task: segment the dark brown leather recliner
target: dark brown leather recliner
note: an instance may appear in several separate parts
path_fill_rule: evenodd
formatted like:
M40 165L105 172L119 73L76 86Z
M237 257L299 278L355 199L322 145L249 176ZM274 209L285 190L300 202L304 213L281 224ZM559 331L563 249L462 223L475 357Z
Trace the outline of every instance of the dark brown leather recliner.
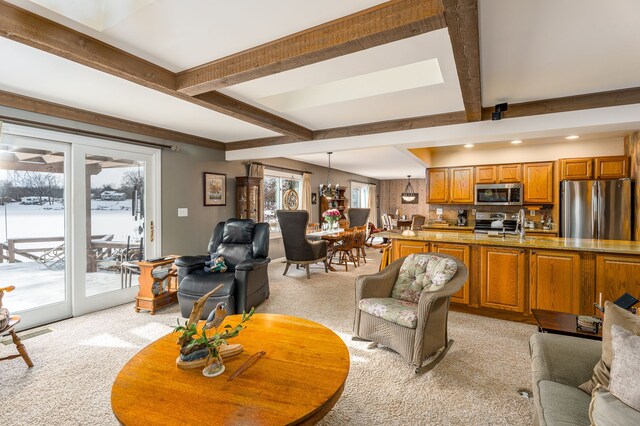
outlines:
M183 256L174 261L178 269L178 299L182 316L186 318L191 314L194 302L220 284L225 286L208 299L202 312L201 319L205 319L219 302L226 302L228 314L247 312L253 307L257 306L269 297L269 284L267 268L270 261L268 257L269 243L269 227L267 223L256 223L249 219L230 219L216 225L208 247L209 253L217 253L224 257L227 271L223 273L213 272L205 272L204 267L210 256Z

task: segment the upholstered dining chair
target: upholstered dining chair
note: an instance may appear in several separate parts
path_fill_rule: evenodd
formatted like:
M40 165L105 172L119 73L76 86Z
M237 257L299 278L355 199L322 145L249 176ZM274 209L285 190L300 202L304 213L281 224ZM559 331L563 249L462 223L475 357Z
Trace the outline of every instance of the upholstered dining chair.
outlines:
M412 216L411 230L422 230L422 225L424 225L425 221L425 216L416 214Z
M468 276L468 270L461 260L448 255L431 253L420 253L407 256L394 261L381 271L373 275L359 276L356 280L356 298L354 332L354 338L366 340L384 345L399 353L414 367L416 373L422 373L430 370L440 362L453 343L448 337L447 326L448 312L451 296L462 288ZM441 352L427 364L423 365L424 361L439 351Z
M286 262L286 266L283 275L286 275L291 264L299 265L305 265L307 278L311 279L309 265L315 263L324 262L325 272L328 272L327 255L327 242L323 240L319 241L309 241L306 236L306 232L309 219L309 213L305 210L297 210L293 211L285 210L277 210L276 213L280 227L285 252Z
M367 224L370 212L370 208L350 208L347 212L349 223L349 227L358 227L363 226Z

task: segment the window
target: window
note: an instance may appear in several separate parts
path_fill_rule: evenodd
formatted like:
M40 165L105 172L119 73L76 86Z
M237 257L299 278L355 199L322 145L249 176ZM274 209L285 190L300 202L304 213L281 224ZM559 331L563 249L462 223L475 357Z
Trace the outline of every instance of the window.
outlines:
M369 208L369 189L368 185L356 182L351 182L351 199L350 206L354 208Z
M298 208L300 208L300 201L302 197L301 191L302 185L302 176L268 169L264 171L264 221L270 224L270 228L275 231L279 230L276 214L276 210L283 209L283 196L284 192L290 189L294 189L298 194L299 201Z

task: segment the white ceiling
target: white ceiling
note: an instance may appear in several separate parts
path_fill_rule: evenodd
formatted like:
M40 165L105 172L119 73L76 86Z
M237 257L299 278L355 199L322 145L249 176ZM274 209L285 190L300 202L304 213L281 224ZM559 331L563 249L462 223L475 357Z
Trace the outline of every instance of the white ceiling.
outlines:
M603 1L599 0L479 0L479 24L481 47L482 98L484 107L503 102L513 103L640 86L640 26L637 21L640 16L640 1L634 0Z
M222 141L257 138L278 135L277 133L256 126L127 81L28 46L0 37L0 57L11 59L2 61L0 68L0 90L16 93L116 117Z
M361 0L355 1L333 0L244 0L240 1L210 0L159 0L137 9L113 25L100 32L28 0L8 0L9 2L105 42L175 72L182 71L265 43L302 30L348 15L384 2L383 0ZM71 0L54 0L61 5ZM79 4L94 0L73 0Z
M336 151L331 156L331 166L336 169L365 176L374 177L378 179L393 179L410 175L417 177L424 176L425 166L421 161L404 149L393 147L381 147L356 150ZM327 167L328 155L324 153L290 156L288 158Z
M640 0L620 0L605 2L598 0L479 0L482 105L489 106L506 101L511 103L640 86L640 25ZM225 88L222 92L315 130L463 110L463 105L448 32L444 29ZM383 1L249 0L230 2L207 0L127 0L130 9L108 16L98 14L97 31L27 0L9 1L173 71L180 71L373 6ZM640 104L616 107L422 129L306 142L226 152L227 160L241 160L285 156L324 165L327 151L333 150L336 167L377 178L402 178L420 165L402 149L409 147L459 145L468 142L479 144L519 138L559 137L568 134L640 129ZM0 68L0 89L209 138L230 141L276 136L277 134L50 55L0 38L0 54L4 59ZM344 89L345 93L320 90L349 78L354 86L373 73L419 63L436 57L444 82L439 84L416 83L392 87L386 84L376 93ZM315 90L322 92L323 100L302 99L292 108L290 100ZM42 1L86 5L86 0L37 0ZM96 0L101 5L113 8L112 2Z

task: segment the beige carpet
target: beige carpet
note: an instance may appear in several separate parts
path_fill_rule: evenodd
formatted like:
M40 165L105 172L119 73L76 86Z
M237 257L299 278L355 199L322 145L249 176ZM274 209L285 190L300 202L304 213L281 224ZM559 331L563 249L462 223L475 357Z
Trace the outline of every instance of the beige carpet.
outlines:
M354 299L354 278L358 275L377 271L378 253L370 253L371 263L346 273L343 268L328 275L319 269L312 270L312 279L307 280L303 269L290 271L287 277L281 276L284 265L278 262L271 265L271 298L259 307L258 312L284 313L308 318L330 327L344 339L351 353L352 364L344 393L334 408L323 420L322 425L456 425L515 425L532 423L532 402L517 395L518 388L531 388L527 340L536 329L532 326L452 312L449 319L450 335L456 342L444 359L433 371L418 377L399 355L385 348L367 349L368 343L351 341ZM177 305L150 316L145 313L135 314L132 303L50 325L53 332L24 340L36 366L29 371L20 359L0 363L0 425L84 425L117 424L110 407L110 387L120 368L140 349L169 331L179 315ZM13 347L0 345L0 358L13 351Z

